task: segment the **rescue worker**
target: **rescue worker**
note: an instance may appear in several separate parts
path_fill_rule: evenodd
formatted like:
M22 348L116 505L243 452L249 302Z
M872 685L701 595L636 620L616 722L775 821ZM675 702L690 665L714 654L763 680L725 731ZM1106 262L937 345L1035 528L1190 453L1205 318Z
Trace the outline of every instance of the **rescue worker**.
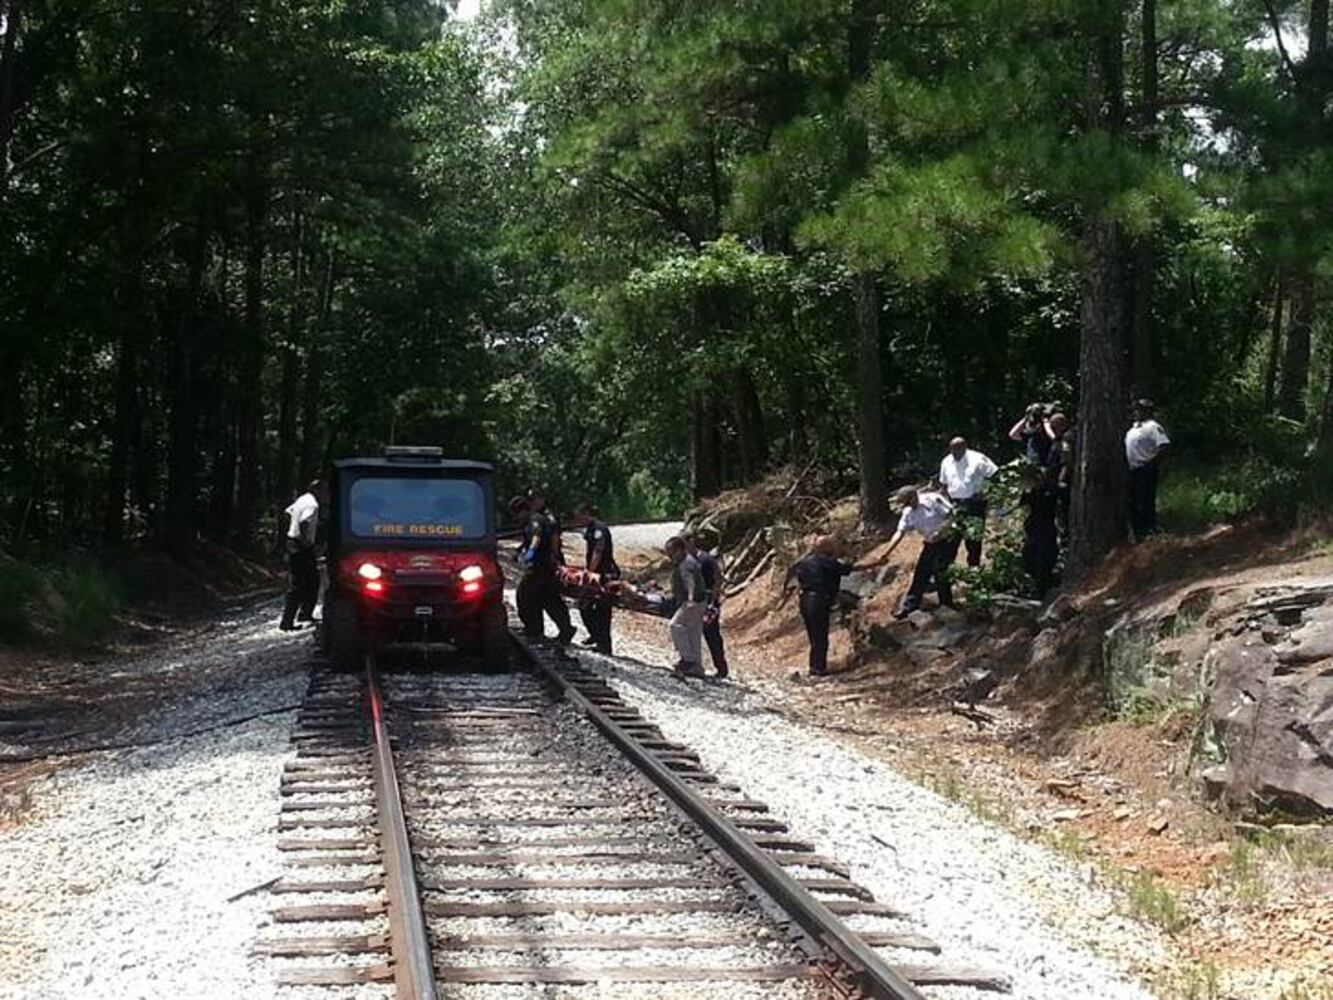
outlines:
M1043 470L1033 467L1023 469L1020 506L1026 509L1024 524L1024 543L1022 554L1024 569L1032 580L1034 597L1042 602L1054 583L1059 556L1059 537L1057 522L1059 500L1056 485L1049 481Z
M999 468L988 456L968 448L966 439L955 436L949 443L949 451L940 464L939 480L945 494L963 517L963 542L966 548L968 567L980 567L988 503L984 491L989 480Z
M601 520L599 508L591 504L585 504L579 511L586 521L583 533L586 546L585 569L599 576L604 585L620 578L620 571L615 559L611 529ZM584 644L606 655L612 654L612 621L613 599L609 590L605 595L585 598L580 601L580 614L589 637Z
M319 596L320 577L315 548L321 506L328 501L327 487L317 478L309 483L305 492L296 498L284 511L287 521L285 544L290 576L290 581L279 628L285 631L297 630L304 624L314 622L314 609Z
M1008 436L1012 440L1022 443L1024 447L1024 458L1030 464L1040 468L1045 466L1052 439L1049 420L1049 408L1044 403L1031 403L1023 416L1011 429Z
M729 674L720 622L724 583L721 561L711 550L716 541L710 531L685 536L688 552L698 561L705 588L705 611L702 634L709 651L716 677L724 680Z
M1161 464L1169 452L1171 442L1161 425L1153 418L1155 407L1150 399L1138 399L1133 406L1133 423L1125 436L1125 448L1129 471L1128 489L1130 522L1135 542L1158 532L1157 515L1157 496Z
M901 510L899 524L883 554L886 558L900 543L907 532L914 531L922 536L923 542L909 589L895 617L902 620L920 607L925 593L933 584L938 593L940 606L953 607L953 597L948 572L956 557L960 540L951 523L952 505L942 494L932 491L920 491L913 487L905 487L896 494L895 503Z
M522 575L516 589L517 610L527 638L534 641L545 638L544 614L550 617L559 630L555 641L562 646L568 643L575 633L558 587L556 567L563 564L559 522L548 509L543 489L533 489L528 492L528 516L518 557Z
M793 566L791 573L799 588L799 609L809 643L809 676L823 677L828 675L827 661L831 613L837 599L843 577L852 572L856 567L837 558L837 543L831 535L817 537L810 552Z
M674 670L679 676L701 678L705 675L701 664L703 619L706 611L706 591L698 562L688 551L685 540L677 535L666 542L665 551L673 566L671 581L673 600L677 608L669 623L669 632L678 655Z
M1051 436L1051 445L1044 468L1043 485L1052 491L1055 503L1055 511L1058 539L1061 547L1067 546L1070 508L1072 493L1072 480L1074 472L1074 447L1068 418L1062 413L1055 413L1046 422Z

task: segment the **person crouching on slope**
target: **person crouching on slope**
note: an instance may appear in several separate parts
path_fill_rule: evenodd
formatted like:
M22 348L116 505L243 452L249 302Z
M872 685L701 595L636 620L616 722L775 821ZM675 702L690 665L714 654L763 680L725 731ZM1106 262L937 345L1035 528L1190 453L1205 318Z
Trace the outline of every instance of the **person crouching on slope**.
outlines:
M895 495L894 502L901 512L898 526L884 554L885 558L895 549L907 532L914 531L922 535L923 543L909 589L895 618L902 620L920 607L924 596L933 583L938 593L940 606L953 607L953 597L948 572L956 557L960 540L951 522L953 506L942 494L932 491L920 491L913 487L905 487Z

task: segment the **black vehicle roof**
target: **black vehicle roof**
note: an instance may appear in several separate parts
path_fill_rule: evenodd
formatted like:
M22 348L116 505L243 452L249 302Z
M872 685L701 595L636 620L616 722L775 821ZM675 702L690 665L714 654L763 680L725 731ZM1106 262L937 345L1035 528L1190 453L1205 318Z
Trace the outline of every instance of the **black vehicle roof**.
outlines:
M441 459L414 460L375 458L349 458L335 461L333 466L338 469L365 469L407 471L421 471L440 470L454 472L492 473L495 469L491 464L477 461Z

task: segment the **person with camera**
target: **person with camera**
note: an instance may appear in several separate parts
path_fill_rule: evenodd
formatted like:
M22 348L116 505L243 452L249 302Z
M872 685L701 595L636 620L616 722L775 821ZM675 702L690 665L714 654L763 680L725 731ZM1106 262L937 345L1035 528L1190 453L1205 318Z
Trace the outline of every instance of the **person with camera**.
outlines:
M1045 467L1054 437L1050 427L1049 418L1056 407L1042 403L1034 402L1029 405L1024 415L1011 429L1008 435L1010 439L1023 444L1026 462L1041 468Z

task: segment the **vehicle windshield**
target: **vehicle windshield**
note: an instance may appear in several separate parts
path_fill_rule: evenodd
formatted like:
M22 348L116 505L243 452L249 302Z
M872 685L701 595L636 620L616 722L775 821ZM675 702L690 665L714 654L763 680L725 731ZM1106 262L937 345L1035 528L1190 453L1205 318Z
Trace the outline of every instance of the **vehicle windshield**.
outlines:
M483 489L477 482L467 479L412 477L390 478L368 477L355 480L349 491L349 525L352 535L363 538L413 540L463 540L483 538L486 534L485 497Z

